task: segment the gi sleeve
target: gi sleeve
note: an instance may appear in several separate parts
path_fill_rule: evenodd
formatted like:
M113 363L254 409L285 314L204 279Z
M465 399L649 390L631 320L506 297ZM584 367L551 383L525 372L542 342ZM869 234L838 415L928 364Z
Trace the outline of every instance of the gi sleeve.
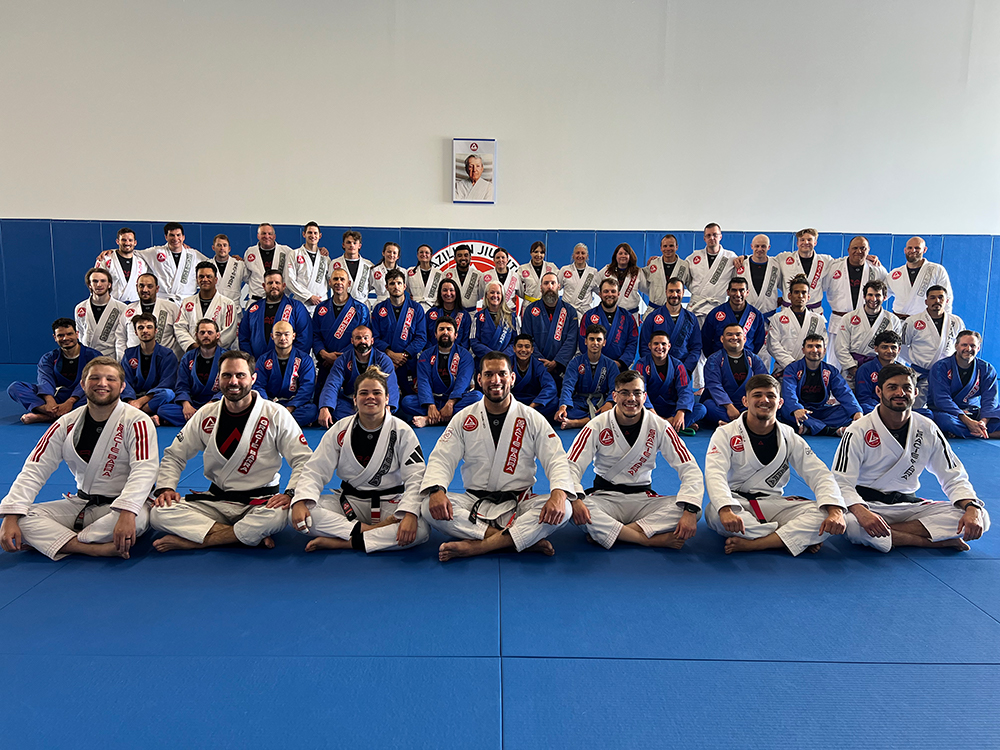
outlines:
M681 482L680 489L676 497L676 505L687 503L702 507L704 492L704 481L702 473L695 460L684 442L668 422L660 417L656 417L660 426L659 451L673 469L677 472Z
M980 419L1000 418L1000 401L998 401L998 393L997 374L993 366L982 360L978 360L978 368L980 376L981 400Z
M323 301L315 308L312 319L312 335L313 351L317 353L325 349L325 344L323 336L323 326L322 321L325 316L332 313L332 309L330 308L329 301ZM326 311L325 315L319 315L321 309ZM240 328L242 331L243 322L241 319Z
M186 354L184 359L182 359L178 366L176 379L175 396L176 402L192 401L191 392L192 380L193 359L188 359Z
M847 508L859 503L867 508L867 503L861 498L856 489L863 460L864 442L863 435L859 423L856 422L845 431L834 457L832 468L833 475Z
M574 484L574 492L577 498L582 499L585 493L582 483L582 477L586 470L593 460L596 452L596 438L599 431L596 426L597 418L590 420L580 431L570 447L567 458L571 477Z
M786 367L783 373L781 381L781 396L784 402L783 408L790 415L795 411L804 408L799 399L798 388L799 382L798 377L802 375L804 364L800 364L797 366L792 366Z
M620 360L628 367L632 365L636 359L638 344L638 328L633 315L627 314L627 321L628 331L626 335L627 342L625 346Z
M463 352L460 357L458 370L456 375L454 376L450 390L448 394L448 399L460 399L469 388L471 382L475 371L475 359L467 352Z
M404 513L411 513L419 518L421 513L421 495L420 491L426 468L421 447L417 436L409 426L404 424L399 431L399 442L396 449L400 462L401 477L404 487L404 492L395 514L398 518L402 518Z
M533 410L528 410L534 438L535 453L549 481L550 489L560 489L572 497L576 490L577 484L572 477L566 453L554 428L537 412Z
M320 395L319 402L319 408L325 407L335 411L345 377L346 362L354 355L353 351L349 351L342 354L334 363L329 373Z
M36 498L37 494L62 461L64 443L67 438L70 428L79 415L74 411L62 416L48 428L31 452L8 493L0 503L0 515L25 515Z
M950 502L955 504L962 500L979 499L970 481L964 466L955 454L939 428L932 424L930 429L929 440L930 444L926 448L930 453L927 467L938 480L942 489Z
M297 300L292 299L291 303L293 307L294 330L296 334L296 338L294 344L294 348L299 351L308 356L310 353L310 348L313 337L311 320L307 310L303 304Z
M132 512L137 515L149 497L156 479L159 462L159 455L156 429L151 419L143 413L125 430L125 445L129 459L128 478L118 497L110 506L115 510Z
M411 308L413 311L413 318L410 330L410 339L405 348L405 352L409 354L411 360L416 358L419 354L427 345L425 314L420 304L411 301Z
M310 354L301 355L301 360L298 374L299 380L296 392L288 402L287 405L295 408L299 408L312 402L315 390L315 367Z
M679 362L675 362L675 387L677 395L676 409L689 412L693 411L694 405L694 394L692 385L685 366Z
M554 379L547 369L541 363L536 361L533 366L537 367L538 377L540 386L538 394L534 400L544 408L552 407L556 402L557 398L556 386Z
M206 440L213 437L207 435L200 429L202 408L182 427L173 442L164 451L156 479L156 489L161 490L169 489L176 490L182 473L188 461L203 451L206 445Z
M830 389L840 404L844 407L849 410L851 415L862 411L860 405L841 374L836 369L831 368L829 385Z
M704 386L713 401L720 407L724 407L733 402L723 385L722 380L722 368L726 365L723 361L722 357L716 357L713 353L705 363L704 372Z
M803 438L791 430L783 431L782 435L788 442L788 455L791 466L806 482L814 494L817 504L822 507L832 505L846 509L845 501L837 482L828 468L815 454Z
M572 406L574 402L573 398L579 376L578 366L577 365L579 357L572 359L564 375L559 402L559 406Z
M324 433L319 445L308 460L303 468L295 488L294 504L301 501L317 501L321 495L324 488L332 479L339 463L342 446L340 442L340 436L345 430L332 428ZM346 435L344 439L350 439Z
M157 364L160 379L156 387L165 389L174 390L177 378L178 370L178 360L171 350L164 351L159 351L159 360Z
M251 319L252 315L248 308L247 312L242 318L239 325L238 331L239 349L242 351L253 352L252 341Z
M659 308L648 310L640 328L637 356L641 358L649 353L649 347L654 327L653 319Z
M57 388L55 378L55 364L58 354L50 351L44 354L39 361L36 370L36 380L39 396L47 395L54 396ZM76 395L75 389L73 394Z
M850 320L854 312L847 312L849 313L841 317L836 334L834 344L834 354L842 370L846 370L856 365L850 351L850 347L852 340L850 333L851 327Z
M464 439L465 432L453 418L436 444L429 457L420 487L420 496L428 494L429 488L438 485L447 488L455 477L458 466L464 455L465 450Z
M721 429L716 429L711 438L705 461L705 482L712 510L717 513L724 508L741 506L740 501L734 497L728 479L731 466L731 450L726 432Z

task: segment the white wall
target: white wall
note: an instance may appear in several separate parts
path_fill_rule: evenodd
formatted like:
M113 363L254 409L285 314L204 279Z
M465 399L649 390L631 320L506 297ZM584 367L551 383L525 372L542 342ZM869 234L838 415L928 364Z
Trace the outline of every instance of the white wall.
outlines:
M1000 233L1000 75L998 2L970 0L845 1L779 0L661 0L553 2L256 0L204 0L147 4L110 0L35 2L6 5L0 31L0 89L4 110L0 132L0 214L6 217L302 222L374 226L498 228L697 228L712 220L740 228L793 229L810 224L827 231ZM497 206L452 206L448 187L451 137L497 137L500 156Z

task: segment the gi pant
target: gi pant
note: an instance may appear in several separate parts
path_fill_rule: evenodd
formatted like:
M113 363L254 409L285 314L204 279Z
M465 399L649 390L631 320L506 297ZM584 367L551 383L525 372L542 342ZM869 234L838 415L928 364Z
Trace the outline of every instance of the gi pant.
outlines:
M60 560L68 555L59 553L60 549L75 537L82 543L94 544L112 542L114 529L119 517L119 512L112 509L110 505L92 505L87 508L87 501L74 495L63 499L32 505L28 513L18 520L25 542L53 560ZM148 529L150 522L150 509L145 504L135 520L137 539ZM85 509L82 530L77 533L73 528L81 510Z
M421 404L418 396L411 394L400 398L400 405L397 416L409 422L415 416L426 416L428 411L427 406ZM463 395L456 403L452 413L456 413L462 409L482 399L482 391L472 390ZM435 406L439 409L443 408L448 399L435 396ZM350 413L354 413L353 407Z
M725 405L718 405L710 396L700 403L704 406L706 414L703 418L707 427L716 428L721 420L726 423L731 421L726 409ZM747 409L740 403L733 402L733 404L741 414Z
M318 501L305 501L308 505L312 519L312 526L305 531L295 528L297 532L314 537L325 537L346 540L351 540L353 531L358 521L369 525L376 522L372 517L372 508L370 500L347 496L346 498L357 518L353 521L348 519L340 501L343 494L339 492L333 495L321 495ZM404 549L396 543L398 524L391 524L362 533L362 539L366 553ZM380 499L380 521L394 516L401 496L398 495ZM418 516L416 538L406 549L422 544L429 539L429 526L422 516Z
M613 546L625 524L636 523L647 537L673 531L677 526L684 512L676 503L676 496L661 496L649 491L630 493L597 491L586 496L583 500L591 515L591 522L580 527L593 539L609 550Z
M919 503L908 503L888 504L876 502L868 503L869 509L880 516L890 525L916 520L924 526L933 542L961 538L957 531L959 521L965 512L948 501L933 501L925 500ZM853 513L847 512L845 516L847 525L846 536L851 542L869 546L883 552L889 552L892 547L891 536L879 537L872 537L860 525ZM981 510L984 532L988 531L990 526L989 515L985 510Z
M46 403L38 393L38 388L37 384L18 381L14 381L8 387L7 392L11 399L21 404L27 412L32 412ZM68 387L58 388L54 398L59 405L63 403L73 395L73 389Z
M183 412L183 408L180 403L172 401L167 403L163 403L155 412L166 425L183 427L186 422ZM207 403L208 400L202 401L192 398L191 403L196 410Z
M945 412L934 411L931 415L934 421L940 428L943 432L952 434L959 438L972 438L972 433L959 417ZM990 433L1000 430L1000 419L996 418L990 418L986 420L988 433Z
M707 411L706 406L696 400L691 409L685 413L684 428L688 428L706 417ZM671 418L676 412L676 405L671 409L662 407L654 402L654 411L661 417L665 419Z
M848 408L841 404L831 404L825 403L819 404L801 404L805 409L811 413L806 416L804 423L810 435L819 435L827 427L835 429L851 424L853 413L848 413ZM780 415L785 423L795 427L799 427L792 412L787 403L781 407Z
M827 514L816 505L815 501L803 497L774 495L752 500L737 496L740 501L740 509L733 512L743 520L745 529L743 534L735 534L725 529L716 510L711 504L705 512L706 521L709 527L724 537L738 536L750 540L762 538L775 532L794 557L799 555L808 547L821 542L829 536L821 536L819 530Z
M237 539L246 546L256 546L266 537L271 536L283 529L287 522L288 510L279 508L268 508L264 505L253 506L238 502L217 500L189 500L183 499L169 506L152 508L150 522L154 529L175 535L196 543L203 543L211 528L217 523L232 525Z
M470 512L478 501L472 494L448 492L448 497L453 507L453 520L437 520L431 516L429 508L429 497L424 499L421 514L429 525L452 537L469 540L483 540L490 526L508 530L518 552L525 550L548 536L572 518L572 505L566 500L562 521L557 526L538 522L542 511L550 495L531 495L519 501L516 510L501 515L492 522L487 522L480 518L470 522ZM488 507L490 503L485 502L479 507L482 513L489 515Z

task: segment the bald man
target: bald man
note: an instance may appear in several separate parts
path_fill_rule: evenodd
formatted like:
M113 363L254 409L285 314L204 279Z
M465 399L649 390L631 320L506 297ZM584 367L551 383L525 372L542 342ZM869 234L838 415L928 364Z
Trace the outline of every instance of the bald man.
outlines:
M924 256L927 249L925 241L919 235L908 240L904 249L906 262L903 266L893 269L889 275L888 286L894 298L892 311L901 319L924 312L927 294L930 287L937 285L944 287L947 293L947 304L945 312L951 312L952 289L947 271L942 265L927 260Z
M272 345L255 363L256 379L253 388L264 397L285 407L299 425L303 427L317 421L318 407L313 401L316 378L315 367L311 356L295 349L294 345L296 334L291 324L286 321L274 322L271 333Z

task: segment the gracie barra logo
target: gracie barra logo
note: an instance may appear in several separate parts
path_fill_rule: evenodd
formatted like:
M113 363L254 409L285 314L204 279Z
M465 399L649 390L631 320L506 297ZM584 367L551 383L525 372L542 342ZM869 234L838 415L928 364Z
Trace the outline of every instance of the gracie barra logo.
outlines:
M515 421L512 433L511 441L508 453L503 470L505 473L513 475L515 472L526 426L526 420L522 417L518 417Z
M130 358L129 363L129 365L131 369L135 369L138 367L139 363L137 359L135 358ZM950 377L950 373L949 371L949 375Z
M740 435L736 435L731 438L730 443L731 450L734 452L744 452L744 446L742 437Z
M864 440L867 445L872 448L878 448L881 444L880 436L876 430L870 429L865 433Z
M901 278L902 274L901 270L897 270L892 273L892 278L893 280L897 280Z
M529 270L525 269L523 270L522 270L521 274L523 278L528 278L530 274Z
M466 419L463 424L463 429L470 432L475 430L478 426L478 421L473 415L469 415Z
M602 445L607 446L611 446L614 442L614 436L612 430L608 428L604 428L599 435L599 441Z
M721 322L725 320L726 318L726 313L723 311L718 311L715 316L716 320Z
M337 439L338 445L342 447L346 434L346 429L345 429L338 434Z
M388 313L386 308L384 307L380 307L379 312L379 316L384 318L388 316Z
M541 313L538 307L533 307L531 311L532 315L535 317L540 317Z
M77 311L77 317L82 319L86 317L86 308L85 306L81 306Z
M654 317L654 322L656 325L660 325L664 323L665 319L663 315L657 313Z
M779 319L780 323L785 324L789 324L790 320L788 316L784 315L781 315Z
M793 265L794 261L793 257L787 257L785 263L786 261L786 265Z
M693 259L692 258L692 263L696 265L700 264L701 260L701 256L695 255Z
M272 359L268 358L265 362L264 364L264 368L269 371L273 369L273 363Z
M840 270L836 270L833 274L833 278L836 279L840 279L842 275L841 271Z
M115 434L112 440L112 445L108 453L102 472L102 477L110 478L114 469L115 463L118 457L124 437L124 426L120 421L117 426Z
M563 274L564 278L568 279L572 278L572 271L568 270L565 270Z
M216 423L216 416L208 416L202 421L201 428L203 432L207 434L211 434L214 427Z
M449 271L456 267L454 256L458 246L463 245L471 248L471 256L470 269L474 268L484 273L495 271L494 254L500 247L491 243L465 240L452 243L436 251L431 258L431 265L443 271ZM508 251L508 258L507 271L516 273L520 264L515 259Z
M245 475L249 473L258 456L258 452L270 423L267 417L262 416L258 421L252 435L250 445L246 456L238 469L238 472Z
M923 330L927 327L925 321L921 320L917 320L914 324L914 328L917 330Z
M195 306L193 301L190 301L185 304L185 310L189 312L193 311Z
M854 315L851 319L851 324L854 325L860 325L861 321L860 317L858 315Z
M256 256L253 253L249 254L248 253L247 258L246 257L247 262L253 262L256 260Z
M166 261L166 255L165 253L161 251L162 252L158 252L156 257L157 261L162 263Z

